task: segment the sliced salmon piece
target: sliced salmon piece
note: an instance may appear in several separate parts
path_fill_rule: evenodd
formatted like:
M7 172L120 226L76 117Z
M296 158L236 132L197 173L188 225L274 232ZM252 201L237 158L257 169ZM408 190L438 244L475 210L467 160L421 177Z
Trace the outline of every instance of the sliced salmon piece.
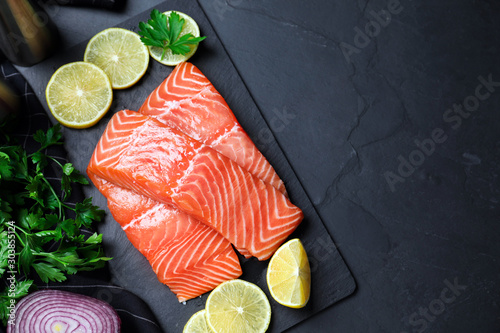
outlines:
M234 161L242 167L259 178L277 188L281 193L286 193L285 185L271 165L257 148L239 123L224 99L212 84L198 68L188 61L177 65L173 71L149 96L139 110L142 114L154 116L163 123L175 128L210 147Z
M149 261L160 282L165 283L181 302L197 297L213 289L222 282L239 277L242 273L238 258L231 245L222 235L206 225L172 207L113 184L89 172L89 177L102 194L107 198L109 209L115 220L119 223L131 242Z
M113 116L96 147L88 167L89 171L110 182L160 202L172 205L218 231L238 249L242 249L261 260L268 259L283 242L296 228L303 219L303 212L290 202L284 194L247 171L227 157L176 129L165 125L154 118L129 110L118 112Z

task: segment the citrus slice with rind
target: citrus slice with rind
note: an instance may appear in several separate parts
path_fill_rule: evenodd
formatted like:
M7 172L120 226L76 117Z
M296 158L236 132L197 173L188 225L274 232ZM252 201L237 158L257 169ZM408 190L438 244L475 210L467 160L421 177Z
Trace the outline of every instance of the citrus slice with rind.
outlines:
M190 45L191 50L184 55L178 54L173 54L171 50L167 48L162 60L162 56L163 50L161 47L152 46L148 46L149 51L152 58L161 63L165 65L171 66L175 66L180 63L186 61L193 56L196 51L198 47L198 44L194 45ZM195 20L186 14L178 11L174 11L180 16L180 18L185 20L181 31L179 37L184 35L190 33L195 37L200 37L200 31L198 26ZM168 18L173 11L167 11L163 13Z
M148 49L142 42L138 34L129 30L121 28L108 28L96 34L88 43L84 55L84 61L92 63L104 70L110 79L113 89L124 89L130 87L139 81L146 72L149 62L149 53Z
M80 61L66 64L57 69L49 81L46 88L46 98L49 109L56 120L65 126L73 128L87 128L97 123L107 112L111 105L113 97L113 93L110 81L105 72L97 66L87 62Z
M273 255L269 263L266 277L269 290L272 297L279 303L285 306L293 308L303 308L307 303L310 296L311 276L310 267L307 254L300 240L301 239L295 238L282 245L278 249Z
M204 309L193 314L184 327L183 332L184 333L212 333L212 331L208 326L206 319L206 314L205 316L206 310Z
M269 325L271 317L271 310L269 302L264 292L255 284L239 279L235 279L224 282L214 289L207 298L206 307L206 317L208 325L215 333L232 333L236 332L257 333L265 332Z

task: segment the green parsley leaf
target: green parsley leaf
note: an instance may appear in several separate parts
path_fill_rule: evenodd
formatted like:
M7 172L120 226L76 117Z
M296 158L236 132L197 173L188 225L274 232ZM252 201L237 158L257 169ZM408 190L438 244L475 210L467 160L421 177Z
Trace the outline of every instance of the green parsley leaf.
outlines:
M31 157L32 162L36 165L36 170L37 172L41 172L47 165L48 164L47 157L43 152L39 151L32 154Z
M10 161L11 163L10 157L8 154L0 151L0 179L11 178L13 174L13 166L12 168Z
M27 169L27 159L26 152L19 146L4 146L0 148L0 181L12 181L16 178L17 179L26 179L28 174Z
M79 234L79 227L75 224L75 220L71 219L65 219L61 224L62 230L69 236L67 237L73 238L74 236Z
M145 45L157 47L164 49L160 60L163 60L165 52L169 48L173 54L186 55L191 49L190 45L196 45L207 37L196 37L189 33L179 37L185 22L185 20L179 16L178 12L172 11L167 20L167 16L154 8L150 14L151 19L146 22L140 22L138 34L141 36L141 40Z
M196 45L206 37L194 37L190 34L186 35L183 35L173 43L170 46L171 49L173 54L184 54L188 53L191 49L188 45Z
M31 265L32 265L34 260L34 256L30 247L29 242L26 242L26 243L19 255L19 263L18 263L21 268L21 269L24 274L28 274L30 270Z
M2 320L3 326L7 326L8 319L10 311L8 307L9 307L10 303L10 299L6 297L4 298L0 298L0 319ZM3 293L7 294L7 290ZM6 290L9 288L7 287L4 289Z
M2 276L6 270L8 263L8 235L7 231L2 231L0 234L0 276Z
M77 225L80 226L90 227L91 223L94 221L101 221L104 214L104 211L98 208L92 204L92 198L87 198L81 203L77 203L75 206L75 210L76 216L75 220Z
M33 280L24 280L22 281L16 281L16 289L13 291L9 290L9 285L6 286L4 290L0 294L0 318L4 326L6 326L8 318L10 312L8 307L10 306L11 299L17 300L27 295L33 283Z
M33 135L33 139L41 144L41 146L39 150L40 151L50 146L62 144L61 140L62 136L61 130L61 126L59 123L54 126L48 129L46 133L41 130L39 130Z
M34 229L48 231L47 229L51 229L52 228L59 223L60 223L60 218L55 214L45 214L44 218L39 219L38 224L34 225Z
M0 220L3 224L3 222L11 220L12 217L10 213L12 212L12 209L10 204L9 201L5 200L2 200L0 197Z
M30 229L30 225L28 221L30 215L27 208L20 208L18 212L16 221L19 226L24 229Z
M52 265L45 262L36 262L38 263L33 263L32 266L35 270L39 276L42 281L46 283L50 280L50 281L54 281L61 282L66 280L67 279L63 272L59 269Z
M177 40L179 36L183 26L184 26L185 20L180 18L180 17L176 11L172 12L168 19L170 31L169 30L170 36L169 40L170 40L171 45L172 44Z
M18 299L28 294L28 292L33 283L33 280L25 280L21 281L17 281L16 283L16 287L13 298Z
M40 238L42 240L38 243L44 244L48 242L53 240L57 240L61 238L62 236L62 234L57 230L42 230L44 231L40 231L33 234L33 236Z
M102 243L102 234L100 234L94 233L94 234L90 236L86 241L85 239L85 244L98 244Z
M77 183L87 185L88 181L71 163L67 163L62 167L63 173L61 180L61 187L63 191L64 195L63 196L63 200L64 200L71 195L72 188L71 185L73 183Z
M21 221L20 226L23 226L29 230L41 228L44 224L46 220L43 216L42 218L42 213L40 212L34 212L28 213L28 209L24 209L26 210L23 210L22 220Z
M69 203L65 200L70 195L73 184L88 184L87 179L70 163L62 164L54 157L47 155L47 147L62 144L61 126L57 125L45 132L39 131L34 134L35 141L40 142L40 149L29 155L21 145L9 145L15 141L11 139L0 147L0 276L7 287L0 295L0 320L6 322L12 293L8 295L10 282L6 279L12 277L5 274L12 269L9 262L9 246L15 238L15 259L19 273L15 275L16 297L22 297L28 292L33 282L32 278L37 274L43 282L54 281L65 281L67 275L102 267L109 258L104 256L101 244L103 236L96 233L88 237L80 233L80 227L92 228L92 222L100 221L104 212L92 204L92 199L88 198L78 203ZM44 171L49 162L60 169L55 172L62 175L60 183L55 178L47 179Z
M30 177L29 184L24 188L29 191L29 196L32 200L33 199L39 203L42 207L45 207L44 198L44 190L46 185L43 181L44 177L42 173L37 173L34 177Z

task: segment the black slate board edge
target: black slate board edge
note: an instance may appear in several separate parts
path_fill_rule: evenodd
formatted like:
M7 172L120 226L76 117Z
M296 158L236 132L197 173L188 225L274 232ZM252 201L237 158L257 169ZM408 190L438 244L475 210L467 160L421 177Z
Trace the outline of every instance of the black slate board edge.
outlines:
M296 175L275 139L272 143L259 147L287 184L292 201L300 202L306 218L292 237L301 236L311 261L313 282L311 300L305 308L299 310L286 308L278 304L270 297L265 280L267 262L258 262L253 259L241 261L244 272L242 277L258 284L270 298L273 314L269 332L281 332L304 320L352 294L356 287L353 277ZM272 133L260 110L254 100L204 12L197 2L170 1L154 7L160 10L173 9L189 13L200 25L200 29L212 35L213 39L204 41L197 52L190 61L199 67L207 76L214 84L228 102L246 131L255 138L255 127L265 128ZM160 321L168 331L181 329L191 314L203 307L207 294L191 301L182 307L175 305L175 309L165 310L175 296L163 285L159 283L144 257L128 242L124 233L112 217L108 217L102 228L109 234L108 241L109 248L116 256L123 255L122 259L111 263L111 270L117 283L143 297L148 302ZM153 90L147 85L154 81L160 82L172 71L152 60L145 78L141 79L137 85L126 91L116 91L115 100L110 111L98 125L86 130L65 129L67 147L74 162L78 164L80 170L84 170L89 160L81 158L96 146L89 137L100 136L108 120L114 112L123 107L133 107L137 101L127 101L126 95L144 100L145 96L139 96L146 89ZM37 95L45 103L44 86L51 73L64 63L81 59L87 42L83 42L35 67L36 74L31 71L23 71L38 88ZM151 8L117 25L135 31L138 22L146 20ZM103 208L107 208L105 200L95 188L86 190L86 194L92 196ZM137 272L124 272L125 265L132 265L137 268ZM238 114L232 105L245 104L244 110ZM130 276L140 274L140 281L134 280ZM332 288L317 288L332 283ZM160 300L157 294L165 295ZM308 226L309 222L317 226ZM112 242L119 242L119 246Z

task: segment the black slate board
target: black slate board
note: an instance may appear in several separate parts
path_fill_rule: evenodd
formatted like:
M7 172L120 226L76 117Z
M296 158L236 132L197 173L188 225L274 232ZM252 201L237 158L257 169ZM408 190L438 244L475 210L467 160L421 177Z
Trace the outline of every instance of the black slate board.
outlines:
M306 307L299 310L286 308L274 302L269 295L273 313L269 332L280 332L290 327L348 296L355 290L355 282L345 263L273 136L272 132L259 111L206 17L197 2L166 1L157 7L160 11L175 10L185 12L197 21L201 31L207 38L200 46L194 57L190 59L211 81L218 90L222 94L242 125L285 182L292 202L304 210L305 218L303 223L292 236L301 238L308 253L312 272L312 292L310 301ZM179 304L174 294L157 280L146 259L132 246L119 226L108 213L105 222L98 228L104 235L104 243L107 255L115 258L109 263L114 282L137 294L147 302L155 313L165 332L181 332L184 325L193 313L203 308L207 295L187 302L183 304ZM115 91L114 100L110 112L99 124L89 129L82 130L64 129L66 145L70 159L79 170L85 170L94 148L112 114L122 109L137 110L150 92L168 76L172 69L151 60L148 71L138 84L131 88L123 91ZM65 63L82 60L86 42L61 52L49 59L22 72L44 105L46 105L44 92L46 84L55 70ZM267 262L259 262L254 259L242 259L243 279L256 283L268 294L265 278ZM139 21L145 21L149 16L149 10L118 25L136 32ZM106 209L106 200L92 185L85 188L86 194L94 198L94 203Z

